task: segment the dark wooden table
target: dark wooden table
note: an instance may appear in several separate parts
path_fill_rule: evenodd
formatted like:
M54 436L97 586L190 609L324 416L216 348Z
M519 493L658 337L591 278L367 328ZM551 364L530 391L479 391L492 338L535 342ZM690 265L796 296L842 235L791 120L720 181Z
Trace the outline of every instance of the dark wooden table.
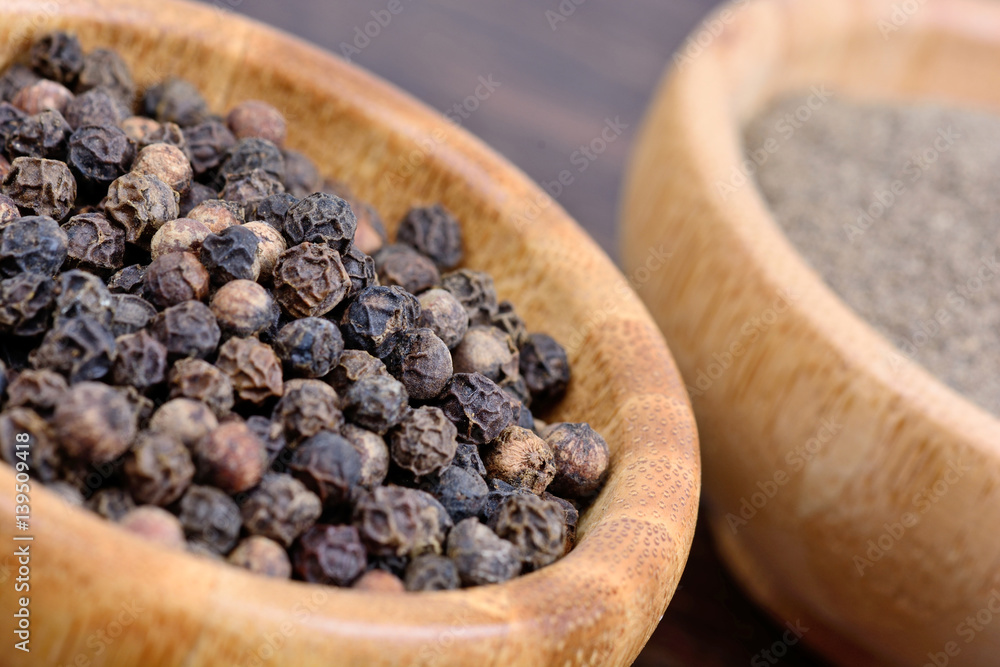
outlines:
M616 222L620 183L632 140L654 88L675 49L716 0L392 0L202 0L214 5L244 13L346 56L455 118L540 183L553 182L562 170L571 170L575 179L556 198L613 257L617 257ZM656 632L635 666L726 667L733 665L824 665L800 646L793 646L779 659L762 653L781 640L784 628L769 619L742 594L718 560L707 532L700 529L680 588ZM610 122L621 130L600 155L583 151ZM484 99L462 104L478 90Z

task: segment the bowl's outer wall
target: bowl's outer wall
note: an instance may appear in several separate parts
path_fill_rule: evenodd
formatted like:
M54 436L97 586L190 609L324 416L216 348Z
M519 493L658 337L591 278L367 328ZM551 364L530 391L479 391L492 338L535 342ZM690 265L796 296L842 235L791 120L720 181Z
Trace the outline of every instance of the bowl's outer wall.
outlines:
M773 220L751 177L742 183L733 171L742 160L741 125L777 95L823 86L840 96L876 100L927 100L1000 110L1000 4L955 0L902 3L877 0L764 0L731 4L716 14L724 28L700 54L671 68L649 111L630 166L623 202L624 266L635 271L650 245L664 242L674 258L638 289L657 317L690 388L704 447L706 508L723 555L744 586L781 620L810 627L804 638L842 664L925 664L933 653L959 665L996 665L1000 651L1000 623L969 625L968 616L995 617L1000 601L1000 424L899 354L846 307L796 253Z
M254 577L238 569L154 548L35 486L31 496L31 655L4 648L4 665L332 665L630 665L660 619L680 577L693 534L700 489L698 441L687 395L659 330L615 266L552 200L518 171L465 132L375 77L280 33L214 8L174 1L112 0L4 0L0 7L0 64L21 56L31 36L55 27L77 31L86 49L107 45L122 51L142 85L176 74L199 84L216 112L246 98L265 99L283 110L290 122L289 147L306 151L328 176L345 181L360 198L371 201L388 222L395 222L412 203L441 201L465 223L469 266L493 272L501 297L512 299L532 330L546 330L568 346L575 373L570 391L552 419L591 422L609 441L613 456L608 483L581 521L579 546L559 563L504 585L455 592L398 596L366 594ZM4 567L0 635L12 641L16 559L0 555ZM0 471L0 542L11 545L14 475L6 465Z

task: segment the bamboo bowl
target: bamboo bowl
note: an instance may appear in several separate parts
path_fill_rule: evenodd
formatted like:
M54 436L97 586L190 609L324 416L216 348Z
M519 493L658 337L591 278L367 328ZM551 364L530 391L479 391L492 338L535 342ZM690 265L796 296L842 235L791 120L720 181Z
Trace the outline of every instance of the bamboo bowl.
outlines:
M87 49L105 45L121 50L141 86L175 73L199 84L217 112L247 97L267 100L282 109L290 120L289 146L309 153L327 176L346 181L358 196L373 203L387 221L396 221L414 201L441 201L463 220L469 241L467 265L494 273L501 296L515 301L531 329L544 329L568 345L576 379L552 419L588 421L606 437L612 450L611 479L580 522L578 546L565 559L540 571L499 586L419 595L371 594L262 578L222 564L153 547L86 512L65 505L41 486L31 492L31 654L4 647L4 665L220 666L225 665L624 665L632 662L658 622L677 585L692 539L700 488L698 443L690 405L671 357L653 321L612 263L568 216L518 170L440 116L370 74L282 34L213 7L171 0L4 0L0 6L0 65L11 61L33 34L56 27L76 31ZM9 467L0 465L0 541L11 554L14 477ZM3 562L0 633L12 644L16 558Z
M834 295L788 243L752 182L723 193L718 182L728 182L742 160L741 127L774 97L823 84L843 97L882 101L933 100L1000 112L1000 4L978 0L759 0L734 2L715 15L666 76L649 111L632 159L623 200L623 249L626 267L633 273L645 264L650 248L663 244L674 256L638 288L667 337L692 395L703 443L706 511L726 562L752 595L783 621L808 626L804 639L841 664L996 665L1000 654L1000 621L1000 590L1000 422L904 358Z

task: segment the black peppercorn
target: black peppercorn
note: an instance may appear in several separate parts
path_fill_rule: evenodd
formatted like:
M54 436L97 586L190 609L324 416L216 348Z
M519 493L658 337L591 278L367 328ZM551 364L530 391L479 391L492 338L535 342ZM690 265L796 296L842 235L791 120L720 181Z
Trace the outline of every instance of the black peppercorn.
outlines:
M511 404L506 394L492 381L478 373L468 374L459 374L453 376L446 385L441 398L441 408L445 414L457 427L459 441L480 445L486 444L495 438L508 426L514 423L515 417Z
M610 452L606 441L587 424L562 423L551 425L545 433L545 440L553 449L556 475L549 489L553 493L563 497L580 499L588 497L597 492L603 484L608 470Z
M255 260L256 267L255 271L259 274L259 280L268 283L272 282L274 270L280 256L287 248L285 240L279 231L264 222L255 221L244 223L243 227L254 233L258 240L257 250Z
M292 247L280 255L274 270L274 284L276 298L284 311L294 317L313 317L326 314L339 304L346 295L352 284L337 252L325 245L306 242Z
M192 481L195 471L189 452L179 440L166 433L160 432L144 432L137 437L125 460L124 469L130 491L134 499L139 503L166 506L179 499Z
M447 544L447 555L455 564L462 583L467 586L472 586L501 583L512 578L520 573L522 565L518 552L513 544L497 536L494 532L474 518L468 518L457 523L449 534Z
M377 357L384 357L394 347L396 334L414 327L420 315L420 305L416 298L399 287L387 287L373 286L362 291L350 305L344 317L342 329L346 343L352 347L362 349Z
M39 414L28 408L16 407L7 409L0 414L0 457L13 467L19 461L23 461L24 447L17 448L19 434L29 434L31 445L27 452L27 462L33 477L44 483L56 480L64 466L63 455L52 428Z
M421 313L418 325L431 329L451 350L460 343L469 328L469 316L462 304L448 291L441 289L432 289L421 294L419 298Z
M187 127L204 122L209 114L208 105L195 86L184 80L177 78L171 78L148 90L142 103L147 115L154 117L161 122L172 122L182 127Z
M252 213L247 217L251 220L263 222L280 231L283 227L284 219L289 209L298 202L299 198L289 193L285 192L271 195L257 202Z
M440 470L450 464L454 457L457 445L455 425L448 420L439 408L424 406L410 412L389 434L388 438L392 460L400 467L410 472L417 478L423 477Z
M92 317L109 328L112 320L112 295L100 278L88 272L74 269L58 275L54 320L57 325L63 320L87 316Z
M147 248L152 235L166 222L178 218L179 214L178 202L180 197L167 185L154 176L129 173L118 178L110 185L105 203L105 213L109 219L125 229L127 242Z
M38 81L40 78L34 71L22 64L14 64L7 69L0 77L0 100L10 102L21 89Z
M464 443L459 443L456 452L452 465L463 468L475 473L484 478L487 474L485 467L482 461L478 446L471 444Z
M214 189L199 182L192 182L190 189L179 198L179 215L183 217L188 217L192 211L205 202L216 200L217 193Z
M319 496L325 508L333 508L350 501L353 489L359 484L361 470L361 460L351 443L341 436L329 431L321 431L300 444L294 451L288 466L291 474Z
M127 294L140 294L143 288L145 279L146 267L138 264L134 264L123 268L111 276L108 280L108 288L112 293Z
M224 184L227 177L246 173L258 169L265 171L279 181L283 180L285 172L284 158L279 148L269 141L259 138L252 137L240 140L228 150L224 161L218 171L217 177L219 186Z
M26 157L60 160L66 158L70 136L73 131L71 126L59 111L52 109L47 109L25 118L12 129L7 139L7 151L11 158Z
M507 540L515 546L526 569L535 570L550 564L563 555L565 547L565 514L562 507L559 503L541 498L532 494L517 494L510 497L505 501L495 519L495 531L498 536Z
M242 400L258 405L273 397L280 397L283 392L282 374L280 361L270 346L252 338L243 338L233 337L226 341L219 349L216 366L229 376L238 397Z
M218 427L218 421L208 406L200 401L184 398L176 398L167 401L154 412L149 421L148 428L150 432L164 432L177 439L190 449L196 446L198 442Z
M285 549L278 543L265 537L254 535L241 541L226 559L232 565L246 569L256 574L281 579L286 579L290 577L292 572L292 567Z
M167 308L189 301L199 301L205 298L209 289L209 274L196 256L189 252L172 252L160 256L153 260L146 269L143 292L146 299L159 308Z
M352 424L345 424L341 429L342 436L350 442L358 453L361 461L361 474L359 480L360 485L369 489L374 488L384 482L388 473L390 457L388 448L383 438L377 434Z
M381 284L388 285L399 285L412 294L418 294L440 284L440 274L434 263L430 259L407 246L401 245L388 245L378 251L374 257L375 264Z
M344 414L349 421L381 435L402 421L409 409L408 402L409 398L403 385L393 378L379 375L370 375L359 380L349 387L343 397Z
M458 522L470 517L477 517L483 512L490 491L483 478L473 470L455 465L450 465L435 475L430 476L422 482L421 488L435 497L443 506L453 521Z
M40 346L32 352L28 359L35 368L47 367L60 372L67 376L71 383L101 378L110 371L116 354L115 341L108 327L90 316L59 320L46 334Z
M73 35L65 32L55 31L44 35L36 39L29 50L29 58L32 68L41 76L63 83L72 84L84 66L84 58L82 48L78 39Z
M179 519L189 542L197 543L218 554L227 554L233 549L238 539L242 523L240 508L235 501L223 492L213 487L192 485L184 494L179 503Z
M498 309L497 295L493 281L489 274L483 272L463 269L442 276L442 287L456 297L466 310L473 325L480 324L486 325L496 316Z
M557 503L562 508L565 522L565 532L566 536L563 554L567 553L571 550L575 543L576 537L576 530L579 518L579 511L575 505L570 501L553 495L549 492L545 492L539 496L545 500Z
M284 471L285 458L290 456L290 451L286 451L287 441L284 434L284 424L261 415L252 415L246 419L246 424L264 444L271 470L277 472Z
M14 375L6 389L7 397L6 408L29 407L35 410L45 413L51 412L60 401L68 388L66 380L60 375L48 369L35 370L31 369L26 369Z
M448 590L460 588L460 581L457 569L454 562L448 558L433 554L426 554L413 559L405 570L405 586L407 591L425 591Z
M312 160L299 152L285 150L284 154L285 162L285 175L284 182L287 191L297 197L301 198L321 190L322 186L322 177Z
M491 321L492 326L497 328L509 335L516 348L520 349L528 341L528 333L523 321L514 309L513 305L508 301L501 301L498 305L498 309L496 314Z
M260 483L246 498L240 508L244 525L249 534L263 536L275 541L287 548L300 535L310 528L320 517L322 509L319 497L290 475L269 473L264 476Z
M247 172L227 175L219 195L223 199L236 202L251 210L261 201L270 196L284 192L284 184L268 172L261 169L255 169Z
M28 157L20 157L12 161L10 171L2 181L2 192L13 200L23 213L28 212L36 216L47 216L59 221L63 220L69 213L76 199L77 191L75 179L66 164L53 160Z
M352 242L341 252L341 260L351 280L351 285L346 298L353 298L364 289L379 284L374 261L371 257L364 253Z
M347 349L342 352L339 359L325 379L329 383L342 395L346 392L349 387L362 378L372 375L379 375L385 377L390 377L382 361L362 350L353 350Z
M157 312L154 306L140 297L128 294L111 294L111 308L112 316L110 324L111 332L116 338L123 335L134 333L146 327L150 320L155 316Z
M65 451L72 457L94 463L105 463L120 457L129 447L137 433L137 416L135 410L124 394L105 384L93 382L82 382L71 387L64 395L54 412L53 426Z
M366 565L366 551L360 540L357 529L352 526L317 525L305 533L299 540L293 552L292 559L295 571L304 581L339 586L348 586L364 572Z
M202 263L209 270L213 284L221 285L229 281L242 279L254 281L258 278L259 265L255 263L257 248L259 241L255 234L241 225L235 225L210 235L203 241L200 253Z
M195 175L199 177L218 167L224 160L228 152L236 143L236 139L224 123L214 120L209 120L203 123L184 128L183 132L188 148L188 152Z
M233 494L249 490L259 483L267 466L267 456L264 446L252 431L241 421L231 421L222 424L194 446L193 453L199 479L215 486L227 493Z
M62 227L67 237L67 250L66 265L72 268L81 268L96 274L105 276L121 268L124 264L125 244L125 231L114 225L101 213L87 213L71 217Z
M99 87L92 89L77 96L67 103L64 114L66 121L72 128L77 129L87 126L116 126L130 116L130 110L122 100L114 93L108 89Z
M172 358L187 357L205 357L212 353L218 345L222 333L209 307L199 301L186 301L168 308L158 314L151 320L149 328L151 332L167 349Z
M530 335L527 341L522 345L520 353L520 369L529 390L534 398L539 401L550 401L561 397L565 392L570 379L570 367L566 352L555 340L546 334L535 333Z
M131 106L135 96L136 90L134 81L128 66L116 52L106 49L95 49L84 56L83 65L78 77L75 90L79 94L98 87L104 87L116 95L126 106Z
M356 218L348 202L333 195L316 193L306 197L290 207L284 219L283 231L291 246L305 242L324 243L339 251L345 249L353 237L357 226Z
M16 336L33 337L43 333L48 329L51 312L55 296L56 284L50 277L38 273L28 272L0 281L0 332Z
M200 359L183 359L175 363L168 376L168 381L171 388L170 398L188 398L205 403L218 418L228 414L234 403L234 392L232 383L228 376L216 367Z
M112 379L116 385L130 385L140 390L144 390L163 381L165 377L167 362L167 349L144 329L136 333L124 335L116 339L117 355L112 370Z
M451 269L461 262L463 254L461 229L457 220L440 204L424 208L412 208L401 222L397 232L397 241L410 246L431 259L440 269Z
M104 518L113 521L117 521L136 507L134 500L126 489L118 487L110 487L97 490L87 502L87 507Z
M448 524L441 521L447 517L442 507L428 494L415 489L390 485L376 487L370 492L362 492L355 505L353 522L369 552L375 556L418 556L425 553L441 553Z
M244 337L255 335L270 325L274 303L269 291L255 282L247 280L234 280L222 286L211 299L210 307L223 333L229 335Z
M284 394L274 409L272 420L282 424L287 441L293 446L325 430L339 434L344 424L344 417L338 406L338 396L330 386L318 380L306 379L288 380L285 386Z
M317 378L328 374L339 359L344 347L342 335L336 325L329 321L321 318L310 317L293 321L287 324L279 331L275 344L275 350L283 362L286 370L294 375L310 378Z
M397 335L395 346L385 359L386 369L402 383L411 399L422 400L431 399L438 396L453 373L452 356L443 341L434 334L431 329L409 329Z
M479 373L497 383L518 377L519 357L518 352L509 336L497 328L489 326L472 326L468 331L460 343L454 348L452 355L455 373Z

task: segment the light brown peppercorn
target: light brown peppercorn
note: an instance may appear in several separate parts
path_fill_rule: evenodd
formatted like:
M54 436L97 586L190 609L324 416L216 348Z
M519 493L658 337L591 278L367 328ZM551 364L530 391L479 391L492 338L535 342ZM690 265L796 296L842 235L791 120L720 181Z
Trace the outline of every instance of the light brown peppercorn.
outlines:
M276 541L287 548L299 536L311 527L320 517L322 510L320 498L299 481L290 475L269 473L263 476L260 484L246 497L241 506L241 513L246 531L252 535L260 535Z
M344 417L338 406L339 401L336 392L328 385L322 381L310 379L293 379L285 383L283 396L276 406L271 418L283 424L287 441L293 447L304 440L313 436L324 430L340 433L344 425Z
M104 463L114 460L128 449L136 435L137 427L137 415L134 407L122 393L107 385L95 382L80 382L68 390L55 410L53 422L56 432L66 452L76 458L94 463Z
M217 234L230 227L244 223L244 217L243 207L235 203L222 200L208 200L198 205L187 214L187 218L199 221L206 225L213 234Z
M323 315L337 306L346 295L352 284L337 252L325 245L306 242L288 249L280 255L274 270L274 287L277 300L284 310L294 317L314 317Z
M606 441L586 423L561 423L552 425L545 431L545 439L553 449L556 475L549 489L553 493L562 497L579 499L591 496L601 488L606 477L610 458L610 452Z
M153 260L146 269L143 296L161 310L188 301L201 301L208 293L210 282L209 274L196 256L189 252L172 252L160 256Z
M166 506L180 498L191 483L195 473L195 468L189 452L180 441L169 434L161 432L143 432L136 439L125 460L124 470L132 496L138 503Z
M241 421L230 421L222 424L199 442L195 447L193 452L199 479L215 486L228 493L233 494L248 490L259 483L267 466L267 455L263 444L249 428Z
M58 161L31 157L19 157L13 161L9 172L2 182L2 193L13 200L22 211L29 211L36 216L48 216L58 221L65 219L71 211L77 197L77 188L75 179L67 164Z
M258 266L259 279L265 282L271 282L274 270L280 256L287 248L286 242L280 231L265 222L253 221L243 225L257 236L258 242L255 261Z
M519 371L519 354L512 340L506 333L492 326L472 326L452 352L455 373L479 373L497 383L518 377Z
M194 447L199 441L218 427L217 419L208 406L200 401L184 398L176 398L166 402L153 413L148 425L149 431L166 433L177 439L190 449Z
M513 425L507 427L496 439L484 447L482 460L490 476L504 481L513 486L526 489L535 494L541 494L552 481L556 473L553 450L548 443L529 430Z
M160 507L147 505L133 509L120 518L119 523L124 529L160 546L182 550L186 548L186 543L182 525L176 517Z
M565 516L562 506L557 502L543 499L533 494L516 494L509 497L501 507L495 521L495 531L498 536L511 542L517 550L527 570L536 570L552 563L561 556L565 547Z
M438 471L449 465L454 458L457 447L457 431L454 425L439 408L424 406L411 411L407 417L389 433L388 438L392 460L399 466L419 478Z
M236 138L240 139L255 137L268 140L277 146L282 147L285 141L287 133L287 126L284 116L273 106L265 102L257 100L248 100L233 107L226 119L228 125Z
M0 230L7 226L7 224L16 220L21 217L20 212L14 200L7 196L0 194ZM9 170L10 165L5 158L0 157L0 181L4 178ZM5 164L7 171L4 171Z
M234 280L222 286L211 299L210 306L223 333L236 336L247 337L257 334L270 324L274 304L270 294L265 288L255 282L247 280Z
M238 397L242 400L259 405L271 397L280 397L283 393L283 387L281 363L271 347L255 339L233 337L226 341L219 349L216 366L229 376Z
M351 424L345 424L341 429L341 434L357 451L361 460L361 476L359 482L361 486L371 489L381 485L385 480L389 470L390 456L388 447L384 439L376 433Z
M228 414L234 404L234 389L229 376L215 366L201 359L182 359L175 363L168 376L168 381L171 388L170 398L188 398L202 402L218 417Z
M123 227L126 232L126 240L130 243L146 247L154 234L165 222L179 218L179 195L155 176L129 173L115 180L109 188L105 204L105 213L109 219Z
M398 577L389 572L377 569L373 569L366 572L352 584L351 589L360 590L375 593L402 593L406 590L403 581Z
M55 408L62 399L64 394L68 389L68 384L63 376L49 369L25 369L16 375L10 382L7 388L7 408L20 407L29 407L42 412L48 412Z
M292 572L292 567L286 551L280 544L263 536L253 535L241 541L227 557L227 561L232 565L246 569L256 574L281 579L286 579L290 577Z
M175 252L188 252L198 256L203 242L212 232L203 222L188 218L180 218L165 222L151 239L150 248L151 256L153 260L168 253Z
M0 194L0 225L0 230L4 224L15 217L13 214L16 212L16 206L10 198ZM10 163L5 156L0 155L0 181L6 178L10 171Z
M132 116L127 118L119 123L119 128L123 130L130 139L137 144L142 144L144 137L160 130L162 126L159 122L154 119L142 116Z
M458 522L449 534L447 542L447 556L455 562L462 583L467 586L472 586L501 583L512 578L520 573L522 565L518 552L512 543L500 538L487 526L473 516Z
M21 89L14 97L11 103L29 115L34 115L49 109L57 111L61 114L65 113L70 103L74 98L73 93L66 87L54 81L42 79Z

